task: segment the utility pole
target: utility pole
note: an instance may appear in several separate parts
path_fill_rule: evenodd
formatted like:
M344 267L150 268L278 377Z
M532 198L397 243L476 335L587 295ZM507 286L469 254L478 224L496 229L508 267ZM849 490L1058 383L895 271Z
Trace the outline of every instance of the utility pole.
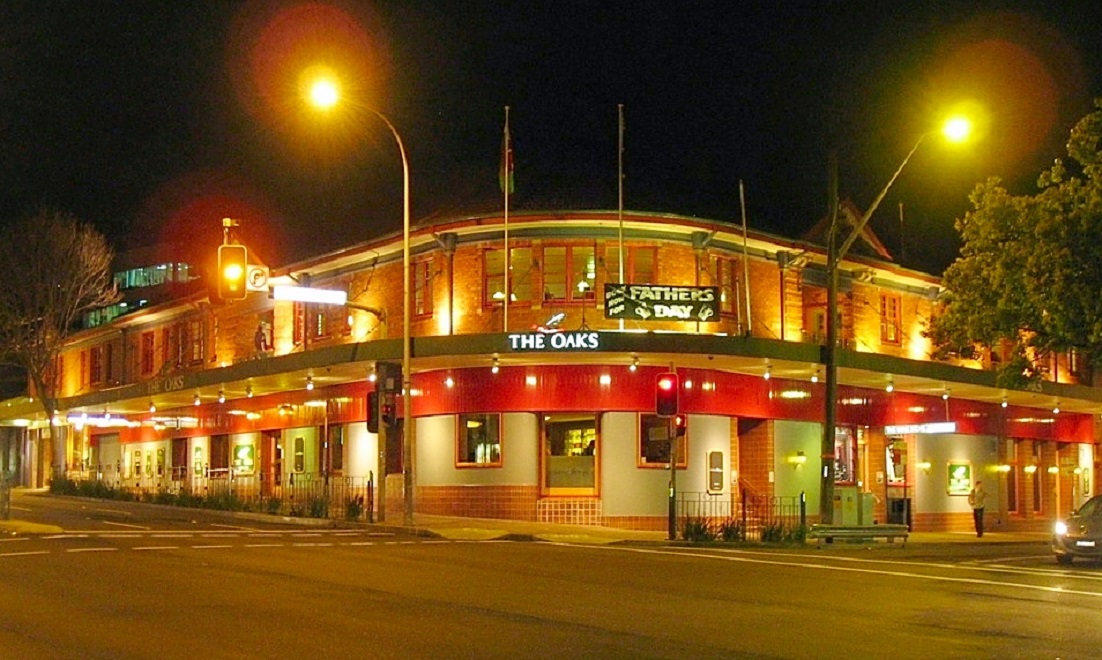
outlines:
M820 496L819 518L820 524L833 524L833 509L835 474L835 443L837 380L838 263L840 259L837 251L838 197L838 163L836 153L832 153L829 160L828 185L829 190L828 199L830 219L827 240L827 268L826 343L821 350L825 374L825 409L821 448Z

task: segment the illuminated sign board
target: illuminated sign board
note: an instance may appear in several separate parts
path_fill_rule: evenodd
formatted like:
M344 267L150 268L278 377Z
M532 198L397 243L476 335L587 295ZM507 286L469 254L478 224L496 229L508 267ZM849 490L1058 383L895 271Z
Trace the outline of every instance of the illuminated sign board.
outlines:
M514 333L507 336L509 349L513 351L546 351L569 350L596 350L600 348L600 333L589 331L574 331L572 332L559 332L543 333L539 332L525 333Z
M957 428L955 422L940 422L920 424L886 426L884 430L886 435L928 434L956 433Z
M605 317L609 318L645 321L662 321L671 320L704 322L718 321L719 287L678 286L635 284L605 284Z
M270 288L270 297L275 300L325 304L342 305L347 304L347 292L343 291L284 285L277 285Z
M245 474L252 474L255 468L255 445L251 444L242 444L234 447L234 468L235 472Z
M972 466L970 462L962 461L949 461L947 468L947 491L949 495L967 495L971 492L973 485Z

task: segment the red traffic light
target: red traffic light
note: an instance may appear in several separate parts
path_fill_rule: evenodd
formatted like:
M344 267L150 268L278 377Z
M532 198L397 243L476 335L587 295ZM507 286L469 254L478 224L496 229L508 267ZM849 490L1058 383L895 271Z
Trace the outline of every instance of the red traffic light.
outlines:
M679 378L677 374L672 372L666 372L658 375L656 383L656 414L660 416L671 416L677 414L678 410Z

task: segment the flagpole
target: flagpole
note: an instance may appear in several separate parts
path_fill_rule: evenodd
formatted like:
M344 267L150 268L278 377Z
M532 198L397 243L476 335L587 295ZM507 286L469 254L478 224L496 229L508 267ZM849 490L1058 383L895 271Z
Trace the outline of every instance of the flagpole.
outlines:
M745 293L746 329L745 331L747 335L752 333L750 294L748 258L747 219L745 201L744 184L741 179L739 183L740 202L743 230L743 264L744 276L743 280Z
M505 121L504 125L502 163L503 172L502 185L504 200L503 224L504 228L504 289L503 312L503 332L508 333L508 318L509 304L511 296L510 281L511 260L508 228L511 163L511 149L509 127L509 106L505 106Z
M623 185L624 124L623 104L618 104L618 197L619 257L619 283L624 285L624 238L623 215L623 200L624 196ZM619 320L619 330L624 331L624 320L621 316Z

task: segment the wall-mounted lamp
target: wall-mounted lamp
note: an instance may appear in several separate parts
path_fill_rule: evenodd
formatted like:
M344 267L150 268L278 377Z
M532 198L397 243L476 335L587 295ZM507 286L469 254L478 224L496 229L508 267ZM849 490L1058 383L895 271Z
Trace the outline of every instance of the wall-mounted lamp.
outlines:
M820 372L818 367L817 367L813 375L811 376L810 381L812 383L818 383L820 378Z
M251 399L254 395L254 391L251 385L246 387L246 397Z
M1054 414L1060 414L1060 409L1058 401L1054 406L1052 410L1053 415Z
M889 379L885 388L886 392L890 393L894 391L894 383L893 379L889 377Z
M639 364L639 360L638 357L633 357L632 362L629 368L630 372L635 372L638 368Z
M795 468L806 463L807 457L803 451L797 451L795 454L791 455L786 458L787 463L791 465Z
M766 364L764 373L763 374L763 380L770 380L771 376L771 372L772 368L770 364Z
M943 392L942 397L943 400L948 400L950 397L950 391L948 388Z
M454 387L455 383L454 379L453 379L450 375L445 378L444 383L446 387L450 388Z
M500 372L500 366L498 358L494 357L492 360L491 373L496 374Z
M1003 473L1009 473L1011 470L1011 466L1007 464L1001 464L996 466L996 471Z
M932 463L929 461L923 461L916 464L916 467L924 473L928 474L932 468Z
M599 377L599 382L601 386L607 386L611 384L611 375L607 374L601 374Z
M226 399L224 391L220 390L218 396L218 401L220 404L225 402Z
M307 376L306 383L306 389L311 392L314 388L314 384L312 376Z
M1037 471L1038 467L1036 464L1031 464L1023 467L1023 472L1032 475Z
M148 409L150 413L155 413L157 410L155 403L151 400L149 404L149 408Z
M377 380L377 375L376 371L373 367L368 374L367 381L374 384Z
M1058 474L1060 469L1056 466L1050 466L1046 471L1050 474Z
M193 406L197 406L201 405L201 399L200 394L196 393L193 400Z

